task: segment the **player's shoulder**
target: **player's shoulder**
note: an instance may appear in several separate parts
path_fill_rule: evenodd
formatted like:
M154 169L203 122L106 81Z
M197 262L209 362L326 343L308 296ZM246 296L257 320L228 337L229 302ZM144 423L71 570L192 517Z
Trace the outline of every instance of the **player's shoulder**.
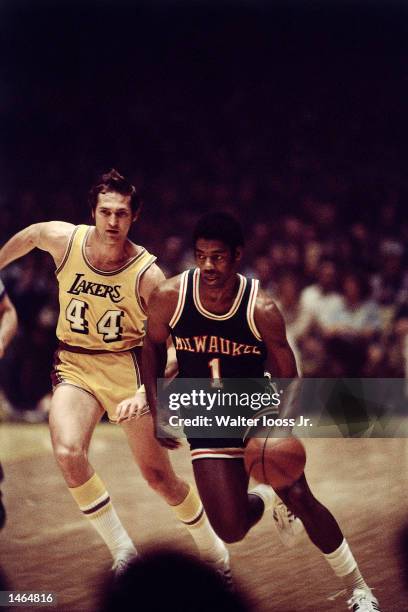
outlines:
M164 280L158 286L155 291L158 298L163 299L178 296L182 275L183 274L179 274Z
M152 317L156 317L167 323L171 320L178 302L180 284L182 275L181 274L164 280L152 291L148 304L148 315Z
M266 311L270 312L279 311L278 307L275 301L270 293L259 287L256 298L255 307L258 310Z
M260 288L257 294L254 311L256 322L262 324L262 323L270 325L284 324L282 315L274 299L271 294Z
M60 266L65 254L66 254L72 237L77 228L78 227L70 223L62 221L48 221L36 225L35 245L42 250L49 252L54 259L56 266Z
M55 220L56 221L50 221L44 222L40 224L40 232L43 237L48 238L60 239L63 238L70 238L77 226L73 224L68 222Z

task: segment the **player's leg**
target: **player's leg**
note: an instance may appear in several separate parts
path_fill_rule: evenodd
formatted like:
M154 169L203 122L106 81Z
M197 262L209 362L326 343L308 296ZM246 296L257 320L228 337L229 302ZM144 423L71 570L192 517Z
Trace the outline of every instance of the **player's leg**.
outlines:
M200 499L195 489L186 482L176 475L171 464L168 451L159 444L155 437L153 421L149 412L137 419L123 422L122 426L127 436L130 448L143 476L151 488L157 492L172 508L179 520L187 527L197 546L203 559L216 565L224 571L228 563L228 552L224 544L216 534L209 523Z
M248 486L249 479L245 469L243 459L239 458L196 458L193 462L194 474L198 490L209 519L216 532L224 541L232 543L243 539L248 531L262 517L267 501L267 496L263 493L268 490L273 495L271 488L265 485L261 485L248 494Z
M372 597L371 591L363 578L349 546L336 520L329 510L315 498L310 489L304 475L290 488L277 490L277 494L294 514L300 518L312 542L321 550L330 566L338 577L342 578L351 595L355 600L353 610L357 611L362 610L378 610L376 599Z
M300 518L312 542L324 553L329 553L336 549L341 543L343 539L343 535L336 520L326 507L321 504L313 495L309 487L304 475L294 484L290 488L283 489L276 489L277 493L282 500L293 513Z
M113 506L109 495L103 482L95 472L88 459L88 450L92 434L103 413L99 404L92 395L72 385L64 384L57 387L54 392L52 400L49 420L51 437L55 457L71 493L81 510L106 543L114 559L114 567L119 567L131 556L136 555L136 549L122 525Z

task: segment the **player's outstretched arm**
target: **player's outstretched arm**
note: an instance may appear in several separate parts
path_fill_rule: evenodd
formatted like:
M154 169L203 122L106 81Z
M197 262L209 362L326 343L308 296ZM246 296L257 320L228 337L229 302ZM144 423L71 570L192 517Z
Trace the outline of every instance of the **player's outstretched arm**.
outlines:
M17 233L4 244L0 251L0 270L10 263L28 253L35 248L49 252L52 256L57 267L58 267L62 260L68 245L69 240L71 236L75 226L69 223L58 221L51 221L31 225Z
M0 302L0 358L2 358L7 347L11 340L17 332L17 326L18 322L17 315L15 308L8 296L5 293Z

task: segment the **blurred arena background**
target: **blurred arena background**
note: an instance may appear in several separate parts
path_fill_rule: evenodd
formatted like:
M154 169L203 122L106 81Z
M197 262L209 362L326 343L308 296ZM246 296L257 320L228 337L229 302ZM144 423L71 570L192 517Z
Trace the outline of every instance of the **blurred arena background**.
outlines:
M144 210L133 231L133 238L154 253L168 276L192 266L191 230L200 214L217 208L232 211L244 224L247 243L242 272L258 277L277 299L287 322L289 336L304 376L408 377L408 239L406 150L407 66L407 5L402 2L245 2L111 1L58 2L3 0L0 7L0 125L0 244L29 223L57 219L78 223L88 223L87 191L98 173L114 166L133 181L143 194ZM38 251L9 266L1 275L19 316L19 332L0 366L0 421L8 422L2 429L0 455L5 464L11 519L19 506L17 491L30 469L31 461L14 455L9 446L28 445L28 458L38 454L20 435L44 436L44 430L9 423L46 421L58 304L51 257ZM373 440L378 453L362 476L367 481L383 460L395 469L400 460L406 471L407 455L405 441L388 441L392 448ZM398 494L407 485L403 469L389 499L382 498L377 527L388 520L386 506L395 500L394 527L404 518L403 497ZM24 551L24 537L15 549L12 542L18 531L0 536L6 540L9 570L17 571L13 550ZM371 494L379 505L379 491L393 479L387 468ZM47 449L38 452L39 469L45 474L52 459ZM268 611L265 582L259 579L258 599ZM32 521L30 508L19 507L21 526ZM331 308L317 307L316 296L330 296ZM81 595L76 594L65 609L81 609ZM55 473L55 484L68 506L62 479ZM375 528L362 520L354 529ZM30 550L45 543L27 540ZM104 437L103 433L100 449L110 448ZM347 462L348 452L343 446L340 454ZM122 446L115 442L113 451L122 453ZM263 538L251 542L254 551ZM341 483L341 471L334 476Z
M407 39L402 22L407 7L397 3L273 3L225 2L218 6L209 1L202 3L157 2L132 4L103 2L61 3L2 2L2 51L0 241L34 221L57 219L80 223L89 221L86 193L98 172L114 166L131 178L143 193L144 210L133 236L156 255L167 274L175 274L191 264L190 231L199 214L214 208L230 209L245 224L247 244L244 272L259 277L281 304L305 374L317 376L341 373L351 357L353 376L404 376L407 370L408 285L407 256L408 221L405 211L408 185L404 159L405 137ZM53 347L57 306L52 261L38 251L4 270L3 279L20 315L20 333L2 368L6 396L16 409L33 409L49 388L48 373ZM330 287L346 300L329 322L320 313L310 319L303 290L316 282L325 258L332 259ZM348 338L337 337L333 330L355 300L365 308Z

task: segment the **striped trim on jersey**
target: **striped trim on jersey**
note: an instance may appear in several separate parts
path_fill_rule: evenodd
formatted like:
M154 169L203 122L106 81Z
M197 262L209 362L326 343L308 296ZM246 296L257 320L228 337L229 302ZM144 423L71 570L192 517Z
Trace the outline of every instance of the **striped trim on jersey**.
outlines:
M138 273L136 277L135 288L135 292L138 305L142 312L147 316L147 312L143 306L139 290L140 286L141 278L144 273L156 260L156 256L152 255L146 263L141 269Z
M191 460L193 461L201 459L242 459L244 456L244 448L224 447L226 448L204 448L191 450Z
M229 319L235 315L241 303L245 290L247 282L246 278L240 274L238 274L240 282L237 294L233 303L229 311L223 314L215 314L205 309L201 302L199 292L199 287L200 271L198 268L194 271L193 278L193 297L194 303L198 311L203 316L209 319L221 321Z
M130 351L134 366L136 374L137 382L137 389L140 387L141 383L141 375L139 366L138 362L138 358L141 359L141 352L140 350L137 352L132 350Z
M62 260L60 264L56 269L55 271L55 275L58 276L58 275L65 265L70 253L75 236L80 226L76 226L73 231L72 233L66 249Z
M188 276L189 270L183 272L181 276L180 283L178 299L177 305L173 315L169 323L169 328L174 328L179 320L184 308L186 297L188 280Z
M249 327L255 337L258 341L262 341L261 335L256 325L254 315L256 300L259 288L259 279L252 279L252 284L250 294L248 301L247 312L247 319Z

